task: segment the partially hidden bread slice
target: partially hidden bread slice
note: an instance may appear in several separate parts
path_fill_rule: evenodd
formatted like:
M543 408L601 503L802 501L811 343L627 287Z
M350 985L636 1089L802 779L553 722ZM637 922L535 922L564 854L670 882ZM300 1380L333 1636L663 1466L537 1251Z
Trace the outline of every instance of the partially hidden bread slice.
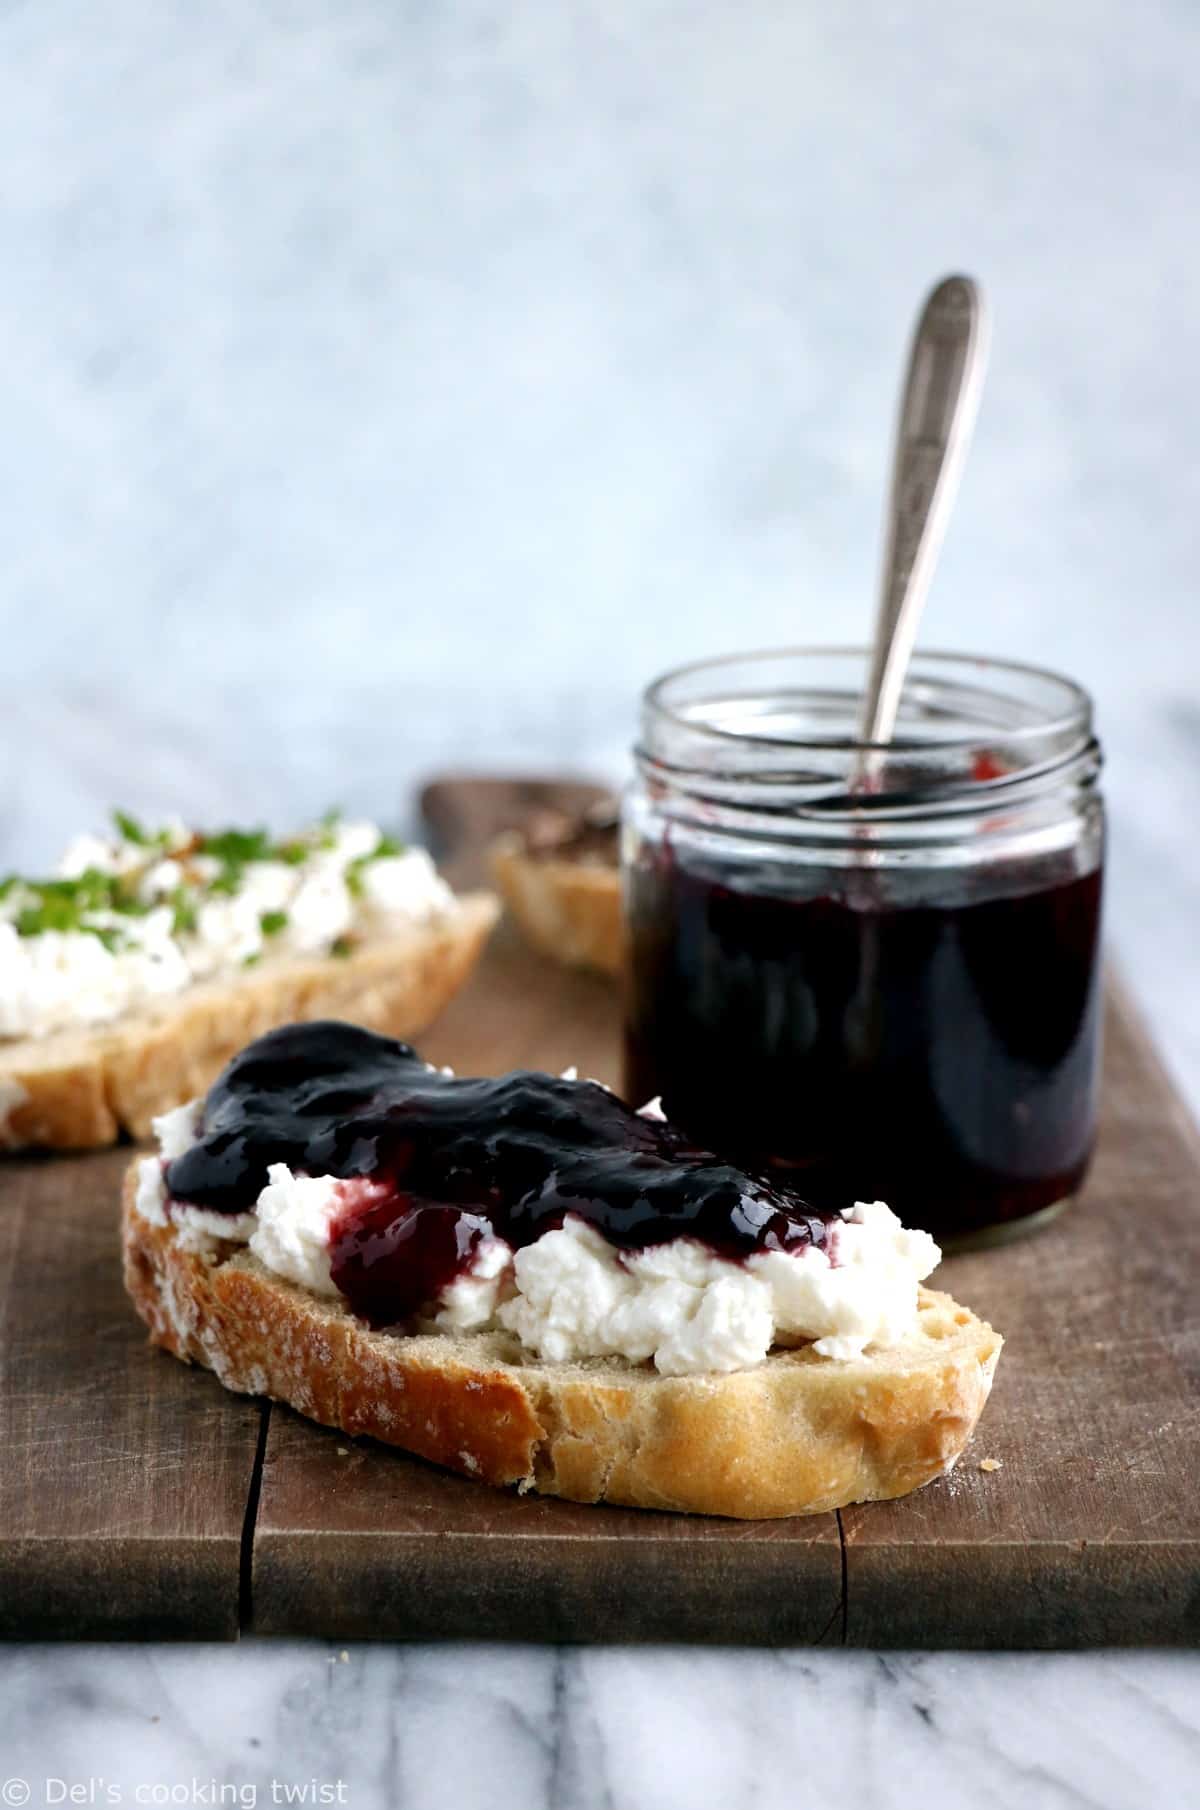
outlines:
M305 957L270 962L228 980L200 984L111 1025L0 1044L0 1147L88 1148L112 1143L124 1132L145 1138L154 1116L205 1091L226 1063L246 1042L279 1025L298 1020L341 1017L395 1037L411 1038L428 1026L468 977L498 916L498 902L488 892L462 896L447 917L367 941L348 956Z
M539 952L567 965L593 968L612 975L621 971L622 921L619 873L616 866L530 852L518 832L510 832L496 839L490 854L492 878L526 938Z
M507 1333L405 1335L370 1330L339 1302L318 1298L274 1276L243 1247L225 1243L206 1253L182 1247L172 1227L149 1225L135 1210L136 1165L126 1180L123 1237L126 1286L155 1343L209 1369L231 1390L271 1397L349 1435L367 1434L475 1479L577 1500L750 1518L819 1513L853 1502L901 1496L949 1470L968 1440L989 1392L1002 1341L991 1328L945 1295L921 1289L917 1333L903 1344L845 1362L816 1357L810 1347L775 1352L757 1368L728 1374L670 1377L617 1359L553 1365L532 1360Z

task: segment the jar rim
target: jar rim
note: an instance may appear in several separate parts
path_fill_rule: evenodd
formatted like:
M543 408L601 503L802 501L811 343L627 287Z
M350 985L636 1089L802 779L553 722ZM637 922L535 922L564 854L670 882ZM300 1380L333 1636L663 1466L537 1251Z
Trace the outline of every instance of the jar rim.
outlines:
M711 738L712 746L750 744L764 748L802 750L806 748L853 754L887 750L893 755L925 750L952 753L978 746L980 728L940 738L926 734L916 739L899 732L888 742L863 741L854 736L779 735L726 727L689 712L667 698L668 688L686 681L761 662L841 660L869 662L872 649L862 644L810 644L708 656L670 669L649 683L643 694L643 707L690 735ZM918 686L949 685L954 673L1037 683L1061 698L1059 711L1044 711L1027 723L993 727L988 734L1012 747L1034 739L1077 733L1086 741L1092 733L1093 703L1090 693L1077 682L1056 671L1027 662L939 649L915 651L906 674L902 702Z

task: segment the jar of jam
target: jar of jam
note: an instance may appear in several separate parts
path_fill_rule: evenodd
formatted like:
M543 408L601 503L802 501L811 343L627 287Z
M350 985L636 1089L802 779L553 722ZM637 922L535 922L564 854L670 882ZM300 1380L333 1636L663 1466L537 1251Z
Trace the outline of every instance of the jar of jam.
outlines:
M623 807L622 858L628 939L625 997L627 1099L653 1099L702 1144L756 1168L779 1168L821 1210L878 1198L946 1243L984 1242L1045 1220L1079 1190L1095 1136L1101 1007L1099 960L1104 826L1090 698L1073 682L1031 667L952 655L919 654L911 664L893 742L871 750L855 742L854 723L868 668L863 650L797 650L708 661L669 673L645 693L636 778Z

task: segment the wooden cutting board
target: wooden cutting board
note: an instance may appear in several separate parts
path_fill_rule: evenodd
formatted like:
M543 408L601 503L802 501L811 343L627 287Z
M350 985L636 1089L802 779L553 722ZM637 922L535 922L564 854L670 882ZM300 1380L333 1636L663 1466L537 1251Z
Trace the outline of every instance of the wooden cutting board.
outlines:
M1200 1619L1200 1141L1123 994L1110 999L1102 1140L1087 1193L1055 1226L1010 1248L947 1260L943 1284L993 1321L1008 1338L991 1403L957 1472L907 1499L804 1520L748 1524L570 1504L493 1492L387 1449L311 1425L288 1410L230 1396L210 1376L150 1350L120 1290L115 1202L127 1153L6 1162L0 1172L0 1633L15 1635L234 1637L241 1630L284 1636L724 1641L973 1647L1195 1642ZM470 1073L568 1065L617 1081L617 1008L611 984L546 966L502 928L476 978L421 1046L431 1059ZM534 781L438 789L427 801L430 823L457 846L464 878L491 828L546 796Z

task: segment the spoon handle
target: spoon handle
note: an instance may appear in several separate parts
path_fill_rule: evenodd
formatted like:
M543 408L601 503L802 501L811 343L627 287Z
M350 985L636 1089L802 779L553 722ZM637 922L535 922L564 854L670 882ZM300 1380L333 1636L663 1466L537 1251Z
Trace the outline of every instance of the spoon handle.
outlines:
M893 735L904 679L933 570L971 436L986 362L987 323L983 297L978 285L968 277L952 276L939 283L928 297L914 333L899 415L887 522L880 602L869 677L860 708L857 739L864 743L887 743Z

